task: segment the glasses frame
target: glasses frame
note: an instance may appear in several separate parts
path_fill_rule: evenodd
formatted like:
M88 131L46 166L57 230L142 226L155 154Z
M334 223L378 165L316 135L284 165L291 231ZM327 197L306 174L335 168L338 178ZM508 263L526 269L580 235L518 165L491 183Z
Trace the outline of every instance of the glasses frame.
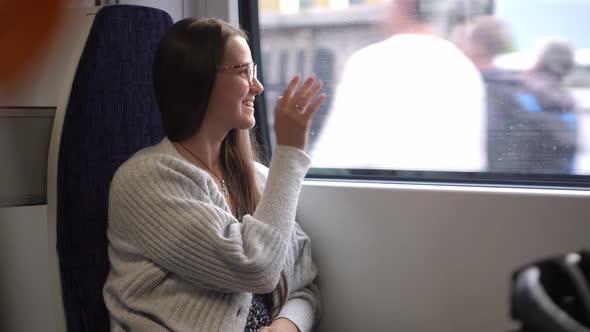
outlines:
M250 62L248 63L241 64L235 65L222 67L218 69L218 72L222 72L238 68L248 67L248 73L249 85L252 86L254 85L254 79L257 78L257 64L254 62Z

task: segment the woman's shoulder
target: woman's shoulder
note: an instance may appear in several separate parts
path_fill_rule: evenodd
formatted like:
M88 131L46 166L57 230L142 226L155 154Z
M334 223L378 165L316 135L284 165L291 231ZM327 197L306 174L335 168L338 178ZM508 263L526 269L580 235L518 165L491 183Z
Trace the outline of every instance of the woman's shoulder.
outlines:
M148 181L155 184L160 180L165 180L169 181L175 179L174 182L183 181L204 182L206 175L196 167L190 164L179 155L170 141L166 137L159 143L142 149L138 151L118 168L113 179L113 184L117 185L123 182L131 185L140 183L144 184ZM203 179L201 181L196 180Z
M167 139L163 139L162 141L157 144L150 146L145 147L140 150L136 152L128 159L119 166L117 173L123 173L129 170L138 168L148 170L154 167L159 161L168 159L173 157L173 155L167 146L166 142L171 145Z

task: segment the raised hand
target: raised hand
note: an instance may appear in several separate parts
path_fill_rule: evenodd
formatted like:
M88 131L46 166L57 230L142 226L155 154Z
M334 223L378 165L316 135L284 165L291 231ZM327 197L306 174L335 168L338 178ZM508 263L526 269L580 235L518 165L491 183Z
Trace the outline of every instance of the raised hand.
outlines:
M282 96L280 96L275 111L275 120L274 124L277 141L277 144L292 146L305 151L307 144L312 117L315 112L326 98L325 92L317 95L322 85L322 81L316 79L315 75L310 75L302 84L298 89L297 86L301 79L300 75L295 75L289 83Z

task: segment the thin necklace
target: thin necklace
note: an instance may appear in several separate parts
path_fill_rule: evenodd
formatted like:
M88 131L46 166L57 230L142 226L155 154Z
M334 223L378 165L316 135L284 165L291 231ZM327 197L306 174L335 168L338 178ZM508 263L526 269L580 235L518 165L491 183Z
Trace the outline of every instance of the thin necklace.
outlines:
M223 193L226 197L229 197L229 192L225 183L224 179L216 175L211 168L208 167L206 163L205 163L194 153L183 144L179 142L178 143L194 157L203 165L208 169L210 173L220 181L221 185L221 189Z

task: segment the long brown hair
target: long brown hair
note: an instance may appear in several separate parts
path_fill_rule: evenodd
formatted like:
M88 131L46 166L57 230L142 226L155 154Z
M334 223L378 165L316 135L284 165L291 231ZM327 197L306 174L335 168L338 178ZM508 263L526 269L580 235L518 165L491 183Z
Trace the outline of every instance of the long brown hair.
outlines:
M161 41L156 54L153 72L155 93L161 114L164 132L171 142L181 141L190 137L197 133L204 119L217 70L222 60L226 44L230 38L238 36L248 41L247 33L221 20L212 18L199 20L188 18L176 23L168 30ZM231 192L230 197L236 209L236 217L240 220L247 214L253 215L262 194L258 186L254 161L258 160L256 140L251 139L250 130L232 129L221 144L221 161L224 174ZM272 316L276 316L286 302L288 291L287 280L283 271L275 291L277 299L269 294L273 309Z

